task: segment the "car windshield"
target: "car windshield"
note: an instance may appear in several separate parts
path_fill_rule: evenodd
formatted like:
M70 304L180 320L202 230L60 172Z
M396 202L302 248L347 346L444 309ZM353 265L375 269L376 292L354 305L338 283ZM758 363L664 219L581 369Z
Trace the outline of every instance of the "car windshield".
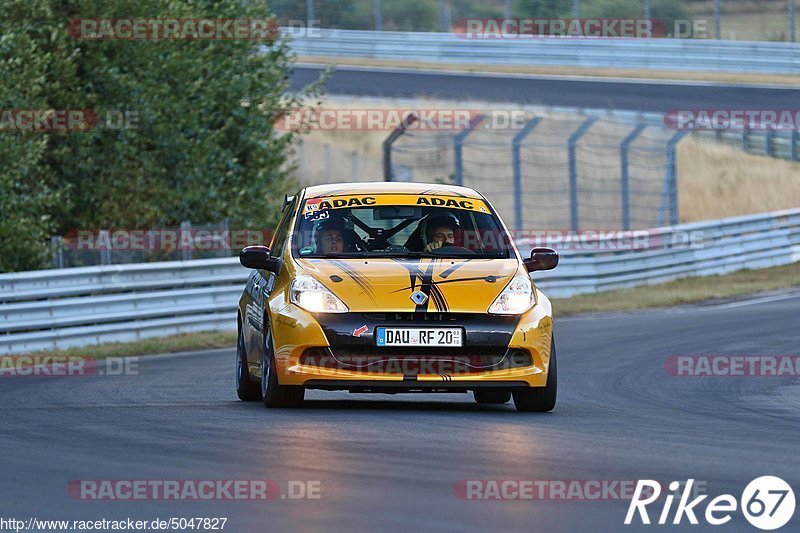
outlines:
M355 258L378 257L511 258L510 238L483 200L458 197L438 197L407 195L381 196L349 196L307 199L301 208L292 241L293 256L302 258L327 257Z

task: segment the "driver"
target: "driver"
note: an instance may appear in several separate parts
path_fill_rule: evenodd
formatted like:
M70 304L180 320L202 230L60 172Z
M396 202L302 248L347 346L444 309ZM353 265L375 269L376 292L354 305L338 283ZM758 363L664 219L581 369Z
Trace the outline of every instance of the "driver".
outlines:
M457 218L452 215L437 216L428 221L426 229L426 241L429 243L423 248L426 253L440 248L444 246L453 246L455 243L455 234L460 228L460 224Z
M316 229L315 234L316 253L323 254L338 254L343 253L345 245L344 236L344 224L338 220L327 220L319 224Z

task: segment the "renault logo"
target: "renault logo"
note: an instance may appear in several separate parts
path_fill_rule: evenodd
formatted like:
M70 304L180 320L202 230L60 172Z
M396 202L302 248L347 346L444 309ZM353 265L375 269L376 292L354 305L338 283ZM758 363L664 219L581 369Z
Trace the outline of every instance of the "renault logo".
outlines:
M416 292L412 293L410 297L412 301L418 305L422 305L423 304L427 301L428 297L426 294L420 291L414 291Z

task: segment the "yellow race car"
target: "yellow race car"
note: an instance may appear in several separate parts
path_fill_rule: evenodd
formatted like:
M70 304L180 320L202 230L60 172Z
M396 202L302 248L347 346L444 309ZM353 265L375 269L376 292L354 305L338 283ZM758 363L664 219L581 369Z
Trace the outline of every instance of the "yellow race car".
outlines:
M352 392L472 392L477 403L506 403L512 398L519 411L550 411L555 407L557 387L556 358L550 300L532 283L529 272L555 268L558 254L549 248L533 248L530 257L522 258L500 218L483 195L469 188L434 184L381 182L309 186L284 202L283 213L270 246L247 246L240 254L241 265L253 269L239 302L236 384L240 400L262 400L268 408L300 405L306 389L345 390Z

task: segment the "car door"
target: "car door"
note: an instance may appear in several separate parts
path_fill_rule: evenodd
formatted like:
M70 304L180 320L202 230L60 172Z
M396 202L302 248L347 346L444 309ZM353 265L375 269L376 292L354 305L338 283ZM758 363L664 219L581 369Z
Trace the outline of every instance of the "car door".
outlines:
M275 273L262 270L257 270L252 277L253 281L251 295L254 308L252 318L250 331L251 337L251 347L248 351L250 362L260 365L261 359L265 354L265 340L267 336L269 326L268 313L268 303L269 297L274 287L277 276ZM294 211L297 204L296 198L285 208L282 218L279 223L270 245L270 249L274 257L282 257L283 252L290 234Z

